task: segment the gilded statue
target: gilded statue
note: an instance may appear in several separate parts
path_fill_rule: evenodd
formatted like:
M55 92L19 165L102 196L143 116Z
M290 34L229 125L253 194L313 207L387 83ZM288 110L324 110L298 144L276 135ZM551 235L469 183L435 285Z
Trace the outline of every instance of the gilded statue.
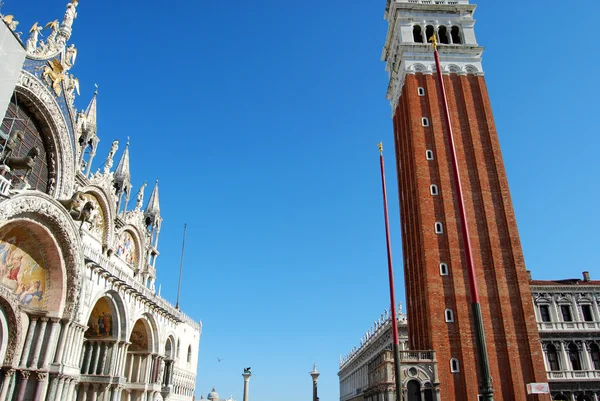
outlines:
M64 68L60 61L54 57L53 59L48 61L48 65L44 66L44 70L42 76L48 85L52 87L57 97L61 95L62 89L60 83L65 79Z

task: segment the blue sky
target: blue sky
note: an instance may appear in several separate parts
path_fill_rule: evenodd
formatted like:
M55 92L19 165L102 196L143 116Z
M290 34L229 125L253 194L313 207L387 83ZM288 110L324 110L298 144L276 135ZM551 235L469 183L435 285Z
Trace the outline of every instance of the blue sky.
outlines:
M387 28L383 16L385 1L193 1L83 1L80 5L72 39L80 51L73 72L79 77L83 92L76 105L84 109L97 83L101 86L98 101L100 146L97 167L103 162L112 140L131 136L132 179L136 188L159 177L164 220L157 268L163 296L175 303L183 223L189 224L181 305L188 314L204 323L198 367L197 395L216 387L221 396L242 400L242 369L252 366L251 397L253 401L306 400L311 398L310 370L316 361L321 372L320 399L331 401L338 399L338 358L355 344L388 304L386 265L377 143L384 141L398 299L404 299L398 207L390 110L386 100L387 76L380 58ZM597 136L598 91L595 17L600 9L597 1L583 0L567 5L562 1L481 1L476 13L478 42L485 47L484 66L527 263L535 278L579 277L583 269L600 278L595 260L599 237ZM5 0L4 13L15 14L25 32L33 23L62 18L66 0Z

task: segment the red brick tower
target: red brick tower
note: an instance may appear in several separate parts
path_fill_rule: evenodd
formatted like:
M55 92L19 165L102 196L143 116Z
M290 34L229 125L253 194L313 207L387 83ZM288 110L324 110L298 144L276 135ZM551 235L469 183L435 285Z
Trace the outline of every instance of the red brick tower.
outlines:
M437 35L455 142L480 298L495 401L550 400L548 395L527 396L527 383L547 383L542 353L518 231L481 64L482 48L476 43L473 14L476 8L466 0L387 0L386 17L389 27L383 55L390 77L387 96L392 106L399 189L410 345L415 350L435 349L439 366L441 401L477 401L481 379L480 360L477 350L476 335L456 193L443 114L444 110L435 70L433 52L427 38Z

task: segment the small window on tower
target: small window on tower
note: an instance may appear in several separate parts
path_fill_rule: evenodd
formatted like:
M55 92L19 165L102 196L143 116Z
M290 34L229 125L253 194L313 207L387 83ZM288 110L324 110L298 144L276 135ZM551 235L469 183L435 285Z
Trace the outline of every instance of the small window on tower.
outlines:
M452 373L457 373L460 371L459 367L459 363L458 359L454 358L453 358L450 360L451 370Z
M421 26L417 25L416 24L413 28L413 39L415 43L423 43L423 39L422 30Z
M462 42L460 32L460 30L458 26L454 26L451 28L451 32L452 42L455 44L461 44Z
M425 127L429 127L429 122L428 118L424 117L422 119L422 126Z
M449 322L454 322L454 315L452 310L450 309L446 309L445 312L445 318L446 322L451 323Z
M429 160L434 160L434 158L433 151L431 150L427 150L426 153L426 159Z
M440 274L443 276L445 276L449 274L448 265L445 263L440 263Z
M438 187L434 184L433 183L430 187L430 189L431 195L435 195L434 196L439 194L438 189Z
M436 222L435 225L435 230L436 234L442 234L443 232L443 227L442 223L438 222Z
M420 96L424 96L425 94L425 89L422 87L418 87L418 95Z

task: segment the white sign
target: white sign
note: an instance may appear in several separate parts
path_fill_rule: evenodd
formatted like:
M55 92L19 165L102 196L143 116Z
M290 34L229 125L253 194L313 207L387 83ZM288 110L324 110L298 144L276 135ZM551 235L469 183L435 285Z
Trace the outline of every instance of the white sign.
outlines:
M548 383L529 383L531 384L527 384L527 393L530 394L550 394L550 391Z

